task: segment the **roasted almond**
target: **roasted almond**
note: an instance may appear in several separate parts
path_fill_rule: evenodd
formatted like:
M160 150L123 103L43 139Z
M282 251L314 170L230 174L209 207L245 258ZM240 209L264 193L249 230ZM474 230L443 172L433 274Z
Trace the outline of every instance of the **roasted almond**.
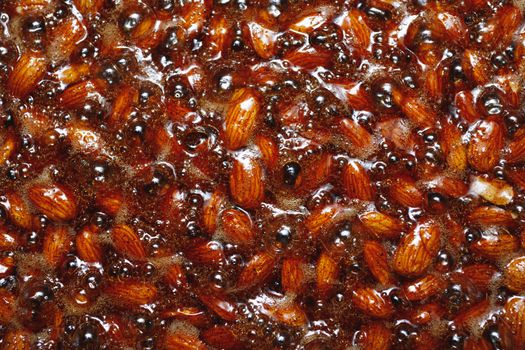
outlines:
M404 226L402 222L396 218L395 218L383 213L375 211L369 211L358 216L363 225L367 230L370 233L377 238L381 238L394 239L399 238L403 230L404 230Z
M374 189L368 174L367 172L359 162L353 160L348 163L343 171L343 180L344 186L348 196L351 198L355 198L366 201L370 201L374 199Z
M363 350L387 350L391 349L391 344L392 332L384 325L378 322L374 322L363 326L360 330L359 338L358 339L358 343Z
M43 184L35 185L30 188L28 192L29 199L37 208L40 211L52 220L57 221L65 221L72 220L77 215L78 209L75 196L69 189L60 184L55 183L50 185Z
M494 260L505 257L519 249L520 245L519 239L505 230L501 229L499 230L489 230L482 232L480 239L471 244L470 249L474 252L488 259L492 259Z
M503 180L486 178L486 177L477 176L472 179L470 186L470 191L481 196L485 200L493 204L502 206L511 203L514 197L514 191L512 186Z
M241 272L236 285L238 289L246 289L263 283L270 275L274 270L279 258L273 251L263 251L258 253L257 253L250 259Z
M426 220L418 223L409 233L402 237L400 242L394 254L392 262L393 269L398 273L404 276L413 277L423 274L432 263L439 249L441 236L439 226L434 222L430 220Z
M235 303L231 301L224 295L215 295L208 292L202 293L199 296L200 301L209 309L219 316L221 318L226 321L236 321L238 312Z
M446 286L445 282L440 277L433 274L429 274L418 279L410 283L406 284L403 288L404 294L406 298L410 301L421 301L425 299L433 296L439 293L444 291Z
M258 161L248 154L240 156L234 160L233 167L230 176L230 191L233 198L238 204L245 208L252 208L261 203L264 198L264 191L263 170Z
M390 267L388 263L387 256L387 252L385 248L379 243L375 241L366 241L363 245L363 258L367 266L371 273L377 281L383 285L387 285L394 284L395 281L392 275Z
M48 62L43 53L28 51L20 57L9 76L7 83L10 92L15 96L20 98L24 97L36 89L39 83L45 75Z
M68 230L66 226L52 226L47 229L44 237L43 244L43 254L47 262L54 268L58 267L71 247L72 241Z
M201 334L206 344L218 349L233 350L241 350L245 348L244 344L238 339L229 326L215 326L206 330Z
M506 287L511 290L519 293L525 290L525 257L521 256L513 259L505 266L504 271L504 279Z
M94 263L98 263L102 262L103 256L103 251L97 236L98 232L98 228L93 225L88 225L81 229L79 233L76 236L75 240L75 244L78 256L83 260L87 262Z
M206 346L198 337L180 332L170 334L165 337L162 343L162 349L171 350L206 350L207 348Z
M423 205L424 201L423 193L419 190L415 183L413 179L409 177L397 177L394 181L389 188L389 193L393 200L406 207L420 207Z
M131 281L115 281L108 284L105 289L106 295L116 304L123 307L136 307L153 302L157 294L157 288L153 285L145 282Z
M320 256L317 262L316 267L316 278L317 290L321 298L326 298L330 295L334 288L337 282L339 274L339 264L337 260L327 251L323 251Z
M224 124L224 137L226 145L229 149L234 150L238 149L246 145L251 137L252 137L256 127L259 111L261 107L257 92L248 88L241 88L234 92L228 104L228 109Z
M284 291L288 293L299 294L303 292L306 284L306 278L303 265L303 261L297 258L288 258L283 260L281 272L281 283Z
M502 337L502 342L505 347L509 349L520 349L525 347L525 297L521 296L515 296L508 299L503 309L502 319L499 325L499 330Z
M242 245L250 245L255 240L255 228L252 222L250 215L247 213L237 209L229 209L222 212L221 217L224 233L228 241Z
M394 308L392 304L389 299L385 297L379 292L372 288L368 287L361 287L355 289L352 293L352 301L355 307L366 314L373 317L378 318L387 318L391 316L394 312Z
M139 236L133 228L128 225L124 224L119 224L114 227L111 231L111 237L114 245L117 251L127 257L134 259L145 259L147 255L143 244Z
M504 142L504 132L501 126L496 122L487 120L483 120L478 123L472 133L468 148L468 159L469 163L473 168L482 172L488 172L497 164Z
M480 206L471 211L468 215L468 218L470 222L476 225L483 226L497 226L512 227L517 224L517 218L515 214L502 208L494 206Z
M10 192L6 194L6 200L3 205L7 212L9 218L11 222L15 225L25 229L31 229L33 224L32 223L32 215L27 204L24 200L18 193L14 192Z
M203 240L201 241L195 242L192 246L185 250L185 254L188 259L197 263L214 265L222 263L224 259L224 255L223 248L221 244L215 241L209 241Z

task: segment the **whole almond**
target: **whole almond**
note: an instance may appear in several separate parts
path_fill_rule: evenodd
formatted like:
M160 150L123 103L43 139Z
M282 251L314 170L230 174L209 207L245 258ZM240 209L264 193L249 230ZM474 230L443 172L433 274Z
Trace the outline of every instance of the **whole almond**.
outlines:
M353 160L348 163L343 171L343 181L344 185L347 195L351 198L355 198L366 201L370 201L374 199L374 191L373 186L367 172L359 162Z
M183 321L187 322L196 327L205 327L210 325L211 321L210 317L208 317L207 312L202 309L197 307L187 306L183 306L181 307L171 308L163 311L161 314L161 319L174 319Z
M351 119L347 118L342 118L339 123L339 129L344 136L355 146L361 148L367 148L371 147L372 143L372 135L365 128L355 121Z
M514 190L512 186L506 182L502 180L496 179L492 179L480 176L477 176L472 179L470 187L470 191L481 196L485 200L493 204L502 206L511 203L514 197Z
M134 105L138 102L138 91L134 87L126 85L121 87L113 103L111 114L109 116L108 122L115 127L122 127L127 121L132 110Z
M525 297L521 296L514 296L508 299L503 309L503 314L501 317L501 321L499 324L499 329L502 339L503 346L508 349L521 349L525 348Z
M337 223L337 217L341 212L341 208L337 205L329 205L314 210L305 218L304 224L308 232L313 238L317 238L322 234L327 232L327 229L331 227Z
M446 156L446 161L449 168L456 172L462 172L466 169L467 163L467 146L463 143L462 139L462 135L460 131L454 126L448 123L443 126L443 142L442 144L443 152Z
M281 272L281 283L284 291L288 293L299 294L304 291L304 289L306 282L306 278L303 266L304 262L297 258L288 258L283 260Z
M471 139L468 148L468 160L470 165L475 169L482 172L487 172L493 169L499 160L500 154L504 144L504 132L502 127L497 122L486 120L479 122L471 135Z
M358 342L362 349L367 350L387 350L391 349L391 344L392 332L384 325L378 322L374 322L363 326L360 330L361 333L359 337Z
M253 208L260 204L264 198L264 189L263 170L259 162L251 156L247 155L234 160L233 168L230 175L230 191L232 196L235 201L244 208Z
M170 334L165 337L162 345L162 349L169 350L206 350L207 348L205 344L195 336L187 334L180 332Z
M462 270L463 276L466 278L478 288L482 291L488 290L491 282L494 277L498 271L496 268L488 264L477 263L479 264L474 264L463 267Z
M78 20L75 16L70 16L61 21L56 27L54 27L49 36L48 52L50 56L59 61L68 59L75 49L77 45L87 34L87 30L83 23Z
M296 302L291 302L284 305L279 305L271 307L267 307L269 310L271 316L278 322L288 326L295 327L302 327L306 325L308 321L307 315L304 311Z
M117 251L125 256L129 258L141 260L146 258L147 254L143 244L140 238L134 229L128 225L124 224L119 224L114 227L111 231L111 237Z
M481 238L471 244L470 249L474 252L488 259L496 260L504 257L518 250L520 246L519 239L515 236L504 230L489 230L491 231L486 231L481 234Z
M48 62L43 53L28 51L21 56L13 68L13 70L9 76L7 83L10 92L16 97L23 98L37 88L38 84L45 75Z
M115 281L108 284L105 289L106 295L116 304L123 307L136 307L153 302L157 294L157 288L153 285L145 282L133 281Z
M230 45L231 41L231 37L230 32L231 30L230 25L224 16L220 15L216 15L211 18L209 28L207 32L208 34L206 42L206 46L209 52L212 59L216 59L221 58L224 54L225 49Z
M97 98L101 98L106 86L105 82L99 79L90 79L74 84L70 86L60 95L60 99L61 107L68 109L77 109L82 108L87 101L92 100Z
M517 225L517 216L513 213L509 211L499 207L495 206L480 206L471 211L468 215L468 219L472 224L482 226L497 226L512 227Z
M199 296L200 301L208 308L224 320L234 322L237 318L237 308L234 302L229 300L225 295L214 295L207 292L205 293L201 293Z
M252 137L256 127L259 111L261 107L257 92L248 88L241 88L234 92L228 104L228 109L225 120L224 129L224 134L226 146L233 151L246 145L251 137Z
M414 277L423 274L432 263L440 247L440 230L438 225L434 222L430 220L426 220L418 223L407 235L403 236L394 254L392 265L395 272L408 277Z
M361 50L361 51L368 50L371 41L371 37L372 31L366 23L365 19L367 16L363 14L360 10L354 8L345 14L342 20L341 24L341 28L346 37L352 44L354 46Z
M504 273L504 279L506 287L511 290L519 293L525 291L525 256L521 256L513 259L505 266Z
M387 252L385 248L378 242L374 241L366 241L363 245L363 258L367 266L371 273L377 281L383 285L389 285L394 283L395 281L392 275L390 267L388 263L387 256Z
M233 350L241 350L245 348L244 344L243 344L233 332L229 326L215 326L208 329L201 333L202 337L207 344L214 347L218 349Z
M438 276L433 274L429 274L418 279L410 283L406 284L403 288L404 294L409 301L421 301L425 299L433 296L444 291L447 284Z
M266 281L273 271L278 261L278 257L273 251L263 251L256 254L250 259L241 272L237 281L237 289L246 289L260 284Z
M43 254L47 262L54 268L58 267L71 247L72 241L69 233L67 227L63 226L50 226L46 231L43 242Z
M220 190L215 190L212 194L210 198L206 202L203 207L202 220L202 225L207 233L212 234L216 231L218 221L219 211L225 200L225 194Z
M509 143L507 152L506 159L510 164L514 164L521 163L525 161L525 128L522 128L516 132L514 136L512 141Z
M251 21L245 24L244 29L244 35L248 43L250 43L257 55L264 59L268 59L274 56L277 51L277 47L278 31L273 30L272 22L258 17L259 21Z
M363 225L374 237L379 238L395 239L399 238L401 234L404 229L403 223L398 219L383 213L375 211L370 211L358 216Z
M93 15L99 11L100 10L101 10L104 4L104 0L74 0L74 3L76 7L84 17L85 16Z
M339 272L339 263L327 251L323 251L320 256L317 262L316 267L316 278L317 290L321 298L325 299L329 297L335 286L338 280Z
M16 141L15 134L13 133L7 133L7 134L3 140L2 144L0 146L0 166L3 166L6 162L14 153L17 147L17 143Z
M421 207L424 202L424 198L423 194L417 187L414 180L409 177L397 177L391 185L389 189L389 193L393 200L406 207Z
M214 265L222 263L224 260L224 255L223 248L221 244L215 241L209 241L203 240L198 242L193 243L189 248L185 250L185 254L188 259L196 263Z
M278 148L276 143L271 139L263 135L257 135L256 139L256 143L258 148L261 153L261 158L264 163L265 167L269 170L274 170L277 164L278 160Z
M186 274L183 268L180 264L175 263L167 267L165 275L164 280L167 284L173 288L183 287L187 287L187 279Z
M361 287L355 289L352 293L352 301L355 307L364 313L370 316L377 318L387 318L391 316L394 312L394 308L390 300L382 296L382 294L374 289L369 287Z
M68 189L62 185L55 183L50 185L43 184L35 185L30 188L28 192L29 199L40 211L54 221L66 221L71 220L76 217L78 210L74 194Z
M249 214L237 209L229 209L222 212L221 219L225 235L228 241L242 245L250 245L255 240L255 229Z
M7 201L3 203L3 204L6 209L9 218L12 223L17 226L26 229L32 229L32 215L27 204L19 194L15 192L10 192L6 194Z
M103 256L103 251L97 236L98 232L98 228L93 225L88 225L81 229L79 233L76 236L75 240L75 244L78 256L83 260L87 262L94 263L98 263L102 262Z

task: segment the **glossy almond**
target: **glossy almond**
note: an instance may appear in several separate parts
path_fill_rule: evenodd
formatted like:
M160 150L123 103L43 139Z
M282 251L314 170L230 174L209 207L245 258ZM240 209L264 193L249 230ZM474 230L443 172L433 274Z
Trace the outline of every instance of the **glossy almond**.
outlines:
M6 194L6 202L3 204L6 209L9 219L13 224L19 227L26 229L32 229L32 215L27 204L19 194L15 192L10 192Z
M205 344L197 337L193 335L186 334L181 332L170 334L165 337L162 345L162 349L169 350L206 350L207 348Z
M363 350L388 350L392 348L391 345L392 332L384 325L380 323L375 322L363 326L360 331L361 333L359 337L359 344Z
M490 230L482 233L480 239L471 244L470 249L474 252L488 259L494 259L494 260L505 257L519 249L520 245L519 238L504 230Z
M61 60L67 60L76 48L78 43L87 35L87 30L82 22L74 16L70 16L61 21L51 32L49 36L50 41L48 47L48 52L54 59Z
M125 124L128 119L131 112L134 104L138 103L138 91L134 88L130 86L124 86L120 88L118 93L113 103L112 110L108 120L110 124L116 127L121 127Z
M461 132L454 126L450 124L445 124L443 127L443 142L442 144L443 152L446 156L446 161L449 168L457 172L461 172L465 170L467 166L467 146L463 143L462 136Z
M406 207L421 207L424 202L424 198L423 194L416 185L415 181L411 178L407 177L397 177L391 185L389 189L389 193L393 200Z
M199 298L205 306L216 314L221 318L226 321L236 321L238 312L235 303L231 301L224 295L214 295L208 292L199 294Z
M230 176L230 191L232 196L235 201L244 208L252 208L260 204L264 198L264 191L263 170L259 162L250 155L242 156L234 160L233 167Z
M332 227L336 222L337 215L341 213L341 208L337 205L329 205L324 207L313 210L307 217L304 222L304 224L309 234L314 238L318 237L324 233L326 233L327 228Z
M186 248L185 254L187 258L196 263L204 264L208 264L212 265L219 264L224 261L224 255L223 248L221 244L215 241L209 241L204 240L193 243L187 250Z
M274 252L268 251L261 251L263 252L256 253L246 264L240 274L236 285L238 289L246 289L263 283L270 275L274 270L278 261L278 256Z
M487 172L493 169L497 163L504 143L504 132L501 126L497 122L485 120L478 123L471 135L467 154L469 163L473 168L482 172Z
M469 265L462 268L462 272L464 276L480 290L485 291L489 289L491 281L492 281L498 271L494 266L487 264L479 263Z
M366 148L371 147L372 143L372 136L369 131L355 121L348 118L342 118L339 124L339 128L342 134L355 146L361 148Z
M207 344L214 347L218 349L233 350L241 350L245 348L244 344L240 341L229 326L215 326L208 329L201 333L202 337Z
M102 97L105 88L105 84L102 80L96 79L92 79L90 80L86 80L72 85L67 88L60 96L60 103L63 108L72 109L77 109L82 108L87 101L96 99Z
M224 124L224 136L226 145L229 149L234 150L238 149L246 145L251 137L252 137L256 127L259 111L261 107L257 92L249 88L241 88L234 92L229 102Z
M505 284L507 288L515 292L521 293L525 290L525 256L521 256L513 259L505 266L504 271L504 278Z
M17 147L17 144L15 136L13 133L7 133L7 134L3 140L2 144L0 146L0 166L3 166L10 157L14 154Z
M356 47L362 50L367 50L370 44L372 31L365 21L366 16L359 10L354 8L345 14L342 19L341 24L341 28L347 39Z
M211 18L209 27L208 34L206 41L206 45L212 59L217 59L223 56L225 51L231 42L231 37L230 32L231 30L230 25L225 17L221 15L216 15Z
M245 26L245 36L247 40L251 45L256 53L263 59L268 59L272 57L276 54L277 50L277 46L278 32L272 29L270 23L266 23L253 21L249 21Z
M471 211L468 215L469 221L473 224L483 226L497 226L512 227L517 224L517 218L515 214L509 211L499 207L495 206L480 206Z
M21 56L13 68L13 70L10 74L7 82L7 86L12 94L17 97L23 98L37 88L38 84L43 78L45 75L48 62L43 53L28 51Z
M147 255L146 251L142 242L139 236L135 230L128 225L124 224L119 224L114 227L111 231L111 237L114 245L117 251L127 257L134 259L145 259Z
M429 274L405 285L403 288L404 294L409 301L420 301L433 296L444 291L447 284L438 275Z
M375 211L369 211L358 216L363 225L367 230L370 233L377 238L381 238L394 239L399 238L401 234L404 229L403 223L398 219L383 213Z
M71 247L72 241L67 227L63 226L52 226L47 229L44 237L43 244L43 254L47 262L54 268L58 267Z
M221 190L217 190L212 193L210 198L206 202L203 207L202 222L203 227L207 233L212 234L214 233L217 227L220 208L224 204L225 198L224 194Z
M515 134L512 141L509 143L507 152L506 159L509 163L514 164L521 163L525 161L525 128L523 128L518 131Z
M167 267L164 277L165 282L172 288L185 287L187 286L187 278L184 269L179 263L174 263Z
M75 195L67 188L60 184L54 183L56 184L41 184L32 186L28 192L29 199L37 208L41 212L47 216L52 220L57 221L65 221L72 220L77 215L78 209Z
M75 239L75 244L78 256L83 260L87 262L94 263L98 263L102 262L103 256L103 251L98 238L98 230L96 226L92 225L88 225L80 230Z
M503 309L503 313L499 329L502 339L503 345L509 349L520 349L525 348L525 297L521 296L515 296L508 299Z
M280 305L273 307L269 307L270 315L278 322L288 326L295 327L301 327L306 325L308 321L307 315L301 307L296 303L292 302L284 305Z
M370 316L377 318L388 318L393 314L394 310L392 303L387 298L382 296L381 293L372 288L368 287L361 287L355 289L352 293L352 301L355 307L364 313Z
M221 217L224 233L228 241L242 245L248 245L254 242L255 238L255 229L253 223L249 214L237 209L229 209L222 212Z
M157 294L157 288L153 285L145 282L131 281L116 281L109 283L105 289L105 292L112 301L119 306L128 307L135 307L153 302Z
M423 274L432 263L439 249L441 236L439 226L430 220L420 222L407 234L403 236L394 254L392 262L393 269L398 273L404 276L413 277Z
M317 262L316 267L316 278L317 290L321 298L326 298L330 295L334 288L337 283L339 274L339 264L337 260L327 251L323 251L320 256Z
M367 266L371 273L377 281L383 285L387 285L394 284L395 280L392 275L391 269L388 263L387 256L387 252L385 248L378 242L374 241L366 241L363 245L363 258Z
M304 291L306 283L306 278L303 265L304 265L304 262L298 258L288 258L283 260L281 272L281 283L284 291L288 293L298 294Z
M103 8L104 2L103 0L74 0L74 3L76 7L80 12L84 16L93 15L95 14Z
M344 187L348 196L351 198L355 198L366 201L370 201L374 199L374 189L368 174L364 167L358 162L353 160L348 163L343 171L343 179Z
M503 180L486 178L486 177L477 176L472 179L470 187L470 191L481 196L485 200L493 204L503 206L511 203L514 197L514 190L512 186Z

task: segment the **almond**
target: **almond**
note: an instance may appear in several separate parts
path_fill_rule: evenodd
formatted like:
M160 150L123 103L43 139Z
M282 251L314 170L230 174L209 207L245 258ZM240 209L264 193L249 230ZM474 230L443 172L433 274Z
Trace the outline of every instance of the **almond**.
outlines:
M75 243L77 251L77 255L83 260L87 262L94 263L98 263L102 262L103 256L103 252L97 236L98 232L98 228L94 225L84 226L76 236Z
M7 134L3 140L2 144L0 146L0 166L3 166L9 159L14 153L17 148L17 144L15 136L13 133L7 133Z
M78 109L83 107L87 101L94 100L101 100L105 89L105 82L99 79L93 79L87 80L71 85L60 95L60 104L62 108L69 109Z
M479 114L476 108L474 101L474 97L470 91L461 91L455 95L454 101L460 115L461 116L470 123L476 122L479 118Z
M337 283L339 274L339 264L329 252L323 251L320 256L317 262L316 269L316 278L317 290L321 298L325 299L329 297L334 288Z
M351 119L347 118L342 118L339 123L339 129L344 136L351 142L353 146L360 148L366 149L372 146L372 135L362 126L358 123Z
M272 25L267 21L251 21L245 24L244 30L244 34L247 42L250 43L255 52L263 59L269 59L274 56L277 52L277 47L276 45L278 37L279 32L271 29Z
M494 206L480 206L471 211L468 216L468 220L473 224L481 226L497 226L512 227L517 224L517 218L515 214L511 212L501 208Z
M192 246L185 250L185 254L188 259L196 263L203 264L212 265L221 264L224 260L224 255L223 248L221 244L215 241L209 241L204 240L195 242Z
M107 188L101 188L97 193L96 198L96 202L97 206L107 214L114 217L119 213L121 208L123 204L123 197L121 193L117 191L113 191Z
M201 0L195 0L191 1L185 2L181 12L182 17L180 23L181 28L184 29L186 37L186 41L190 42L200 33L201 33L206 21L210 14L211 1Z
M418 279L408 284L403 287L404 294L409 301L421 301L444 291L447 284L438 276L431 274L429 274Z
M471 138L468 149L468 160L470 165L475 169L482 172L487 172L493 169L498 162L504 142L504 132L501 126L495 122L487 120L483 120L478 123L471 135Z
M389 188L389 193L393 200L406 207L421 207L424 202L424 198L423 194L417 187L414 180L409 177L397 177L393 182Z
M295 327L302 327L306 325L308 321L307 315L304 311L296 302L291 302L284 305L280 305L268 307L271 316L278 322L288 326Z
M306 282L306 278L303 266L304 262L297 258L288 258L283 260L281 272L281 283L284 291L288 293L298 294L303 293Z
M48 63L48 62L43 53L28 51L21 56L13 68L13 70L10 74L7 82L7 86L10 92L16 97L23 98L37 88L38 85L45 75Z
M154 301L157 295L157 288L149 283L127 280L129 281L116 281L109 283L105 289L106 295L116 304L123 307L136 307L150 303Z
M171 287L174 288L185 287L188 285L187 278L185 272L183 268L180 264L174 263L167 268L164 278L165 282Z
M207 200L203 207L202 220L202 225L207 233L212 234L216 231L219 213L220 209L223 204L225 200L224 194L221 190L217 190L212 193L211 197Z
M505 266L504 271L504 278L505 284L507 288L515 292L522 293L525 289L525 256L521 256L513 259Z
M249 245L253 243L255 239L255 229L249 214L237 209L229 209L222 212L221 219L225 235L228 241L242 245Z
M374 322L363 326L360 330L360 335L358 341L359 344L363 350L387 350L391 349L391 344L392 332L381 323Z
M20 243L20 239L18 235L14 232L9 231L7 228L0 225L0 251L12 251L16 250Z
M302 172L296 180L294 187L298 188L302 191L310 191L316 189L324 183L328 182L330 177L333 173L334 163L333 158L331 154L322 154L322 155L313 160L309 165L310 171L306 171Z
M476 319L481 319L489 310L491 306L489 299L485 299L475 304L465 310L463 310L458 314L454 320L454 324L461 328L466 327L464 328L471 326Z
M226 145L229 149L234 150L238 149L246 145L251 137L252 137L255 130L261 105L259 100L260 98L255 90L247 88L241 88L234 92L228 104L228 108L225 119L224 128L224 137Z
M131 33L131 37L133 41L136 46L142 49L150 49L158 46L162 39L164 31L161 30L161 23L154 14L149 14L144 17Z
M370 45L371 39L372 31L365 21L366 16L359 10L354 8L352 9L343 16L341 23L341 28L347 40L350 40L353 45L363 51L368 50Z
M43 254L46 260L52 267L57 268L63 260L65 256L71 247L72 241L69 233L67 227L63 226L52 226L47 229L44 237L43 244Z
M208 34L206 41L206 46L209 51L211 59L216 59L221 58L224 54L224 52L231 42L231 37L230 32L231 30L230 25L224 16L220 15L213 15L210 21L209 28L207 32Z
M245 348L244 344L238 340L237 336L233 333L230 326L215 326L206 330L201 334L206 343L211 346L218 349L233 350L241 350Z
M32 215L26 202L15 192L10 192L6 194L6 200L3 204L7 212L9 218L12 223L17 226L26 229L32 229Z
M294 66L307 70L313 70L319 67L326 67L329 65L331 58L329 51L322 50L318 50L308 45L288 52L282 57L289 62Z
M489 289L490 284L497 272L498 272L496 268L488 264L473 264L462 268L463 275L480 290L485 291Z
M399 238L401 234L404 229L403 223L399 220L386 214L374 211L370 211L358 216L363 225L367 230L370 233L376 238L380 238L395 239Z
M413 277L423 274L432 263L440 247L440 230L437 224L429 219L418 223L407 235L403 236L395 252L392 263L393 269L398 273L404 276Z
M490 79L489 73L490 71L490 64L487 58L480 51L471 49L466 49L463 54L463 60L462 64L463 68L467 75L479 85L483 85L487 83Z
M448 123L443 126L443 139L442 146L443 152L446 156L446 161L449 168L456 172L462 172L466 169L467 163L467 149L466 145L462 142L462 135L460 131L454 126Z
M241 156L234 160L233 167L230 176L230 191L233 198L238 204L245 208L253 208L260 204L264 198L264 191L263 170L259 162L249 155Z
M50 40L47 50L51 57L54 57L59 60L65 60L69 58L76 48L78 43L84 39L87 35L87 30L83 23L79 21L76 17L70 16L58 24L51 32L49 36Z
M520 349L525 348L525 297L521 296L515 296L508 299L503 309L503 313L501 317L501 321L499 324L499 329L503 345L508 349Z
M366 314L372 317L379 318L387 318L391 316L394 312L394 308L390 300L382 296L382 294L374 289L369 287L361 287L355 289L352 293L352 301L355 307Z
M206 350L207 348L203 342L193 335L185 334L181 332L170 334L165 337L161 348L167 350Z
M199 308L195 307L179 307L171 309L165 310L161 313L161 318L165 319L169 319L173 318L179 320L187 322L196 327L205 327L209 325L211 321L206 312Z
M415 324L420 325L425 325L437 319L441 318L446 314L446 310L443 306L436 302L432 303L425 304L414 310L410 312L410 316L408 317L409 321Z
M521 163L525 161L525 127L516 132L513 139L508 146L508 153L506 159L510 164L514 164Z
M511 169L513 170L508 170L506 174L508 178L514 185L518 186L521 190L525 189L525 170L517 169Z
M48 185L42 184L33 186L29 189L28 194L30 200L40 211L52 220L57 221L66 221L71 220L76 217L78 210L74 194L67 188L57 183Z
M337 205L329 205L321 208L316 209L309 214L305 219L304 224L309 234L314 238L318 238L321 234L326 233L327 229L331 227L337 223L336 217L341 213L341 208Z
M83 16L87 16L96 14L97 12L101 10L104 4L104 0L74 0L74 4L78 10Z
M234 322L237 318L237 308L234 302L228 300L226 296L222 295L214 295L207 292L199 295L199 298L204 305L224 320Z
M408 119L421 128L430 128L434 126L438 120L438 116L435 111L423 101L415 97L406 96L400 101L399 105L402 111Z
M126 85L120 88L118 93L113 103L113 107L108 122L115 127L122 127L127 121L132 110L134 105L138 103L138 92L135 88Z
M504 6L498 9L496 13L487 21L486 25L480 31L478 40L489 48L498 45L504 46L509 44L512 39L512 35L521 23L522 19L522 16L518 8L510 4L511 5ZM499 30L506 27L505 31Z
M242 270L237 281L237 288L243 290L261 284L271 275L279 259L275 253L271 251L263 251L254 255Z
M296 32L308 34L320 27L324 25L334 13L335 9L330 6L322 6L317 8L311 9L307 9L301 12L297 17L293 19L288 27L288 29Z
M383 285L389 285L394 284L395 281L392 275L390 267L387 260L387 252L385 248L379 243L374 241L365 241L363 245L363 258L367 266L371 273L377 281Z
M119 224L114 227L111 231L111 237L114 245L117 251L125 256L129 258L140 260L145 259L147 256L146 251L142 242L140 238L133 228L125 224Z
M6 350L31 350L31 334L22 330L11 330L4 336L3 347Z
M359 162L352 160L346 166L343 172L343 181L344 185L347 195L351 198L355 198L366 201L372 201L374 198L374 189L370 179L367 172Z
M474 252L488 259L496 260L504 257L518 250L520 246L520 243L518 238L504 230L489 230L483 232L480 239L470 245L470 249Z

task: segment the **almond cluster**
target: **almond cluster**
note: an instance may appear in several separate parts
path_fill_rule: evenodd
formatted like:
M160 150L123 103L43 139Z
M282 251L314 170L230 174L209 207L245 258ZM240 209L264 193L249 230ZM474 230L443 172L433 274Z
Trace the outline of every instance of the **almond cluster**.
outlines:
M9 350L52 349L270 350L525 349L525 10L523 1L499 0L49 0L0 0L0 348Z

